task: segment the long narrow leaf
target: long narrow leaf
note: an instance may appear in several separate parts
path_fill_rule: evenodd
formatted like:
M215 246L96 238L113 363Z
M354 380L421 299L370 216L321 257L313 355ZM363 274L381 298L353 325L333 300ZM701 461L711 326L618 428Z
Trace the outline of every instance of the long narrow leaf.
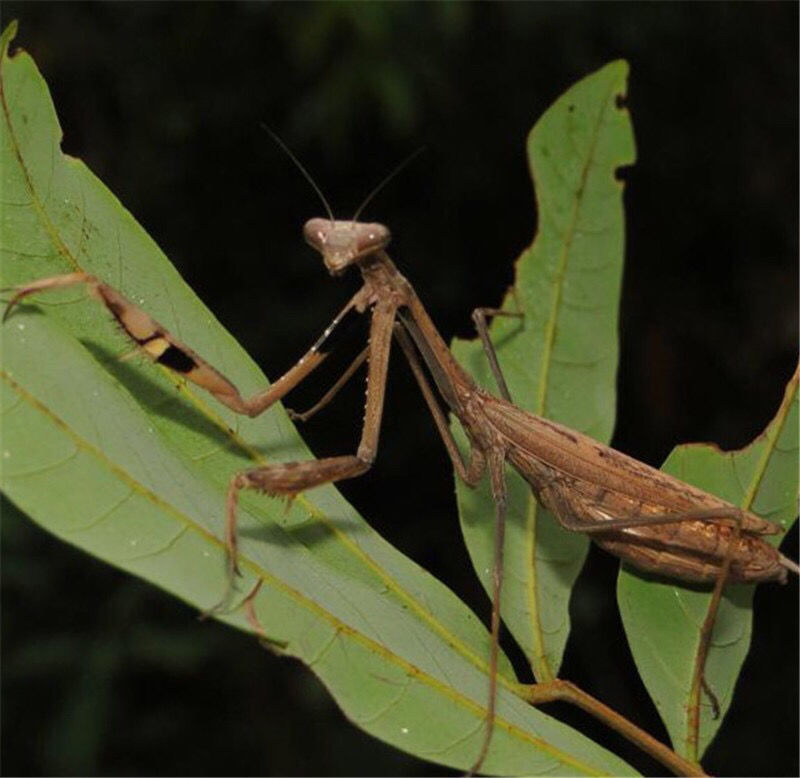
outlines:
M620 106L627 71L623 63L612 63L566 92L536 124L529 141L529 156L538 205L539 225L534 243L518 260L515 293L503 303L507 310L523 309L524 323L504 318L495 321L491 332L514 402L535 413L559 421L602 441L609 440L614 418L614 386L617 352L616 314L623 248L621 185L613 179L618 166L633 163L633 144L626 113ZM696 762L720 727L750 643L753 586L733 586L725 593L705 676L720 703L721 716L713 720L711 703L704 699L698 734L691 730L689 691L710 591L655 581L625 569L620 572L618 599L627 635L639 672L666 724L676 750ZM538 681L556 677L570 627L568 611L569 595L584 560L587 539L565 531L536 503L526 482L508 467L509 500L502 618L524 650ZM665 464L664 470L788 528L797 514L797 376L793 378L774 421L755 442L740 452L724 453L710 446L679 447ZM464 535L483 585L490 594L493 557L494 507L488 487L470 490L457 483ZM495 388L479 341L458 342L453 349L485 386Z
M699 733L692 726L690 690L700 642L700 633L711 599L710 590L674 586L668 582L646 578L623 566L618 579L617 597L628 641L640 674L668 730L675 750L694 760L700 758L718 730L731 703L735 684L750 646L754 585L728 585L721 603L705 668L705 679L719 703L720 715L714 719L710 700L701 696ZM796 521L798 492L798 375L797 371L786 387L785 398L772 421L760 436L740 451L724 452L713 446L693 444L676 447L662 469L778 524L785 531ZM777 534L767 539L777 546L782 536Z
M498 317L491 330L514 403L527 410L558 421L607 443L614 425L617 354L617 316L624 249L623 184L614 177L619 167L634 163L634 140L627 110L622 106L628 71L627 63L617 60L581 81L562 95L535 125L528 140L528 155L537 200L538 228L534 243L518 259L514 296L504 302L509 311L521 305L525 321ZM570 592L584 561L589 542L584 536L564 532L553 517L537 504L526 481L508 468L509 502L502 616L525 653L539 682L557 676L570 627L568 608ZM487 487L473 491L457 485L463 531L476 571L489 592L493 562L494 507ZM479 342L458 342L453 350L482 384L495 390Z
M225 489L231 474L245 467L311 456L279 406L255 420L240 418L162 369L142 359L120 360L131 348L103 308L76 288L38 298L14 311L2 330L3 490L30 518L55 535L204 609L218 601L226 586L222 534ZM287 512L283 502L245 494L240 509L242 592L260 578L265 582L253 605L267 633L317 672L348 717L371 734L419 756L465 770L474 760L482 739L487 691L487 631L449 590L382 540L330 486L299 496ZM184 283L145 231L82 162L65 156L60 149L61 132L46 84L28 54L7 52L17 28L12 23L3 34L0 64L3 286L82 269L113 284L221 370L247 394L265 385L265 377ZM523 703L503 687L499 696L497 728L486 769L499 774L625 774L631 768L578 733ZM242 630L252 630L240 610L220 617Z

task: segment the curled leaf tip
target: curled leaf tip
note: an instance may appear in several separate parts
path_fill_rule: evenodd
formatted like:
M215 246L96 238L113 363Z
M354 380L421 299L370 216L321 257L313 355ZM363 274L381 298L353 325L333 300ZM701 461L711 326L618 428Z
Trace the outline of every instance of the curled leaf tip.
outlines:
M14 18L6 27L0 36L0 56L5 57L7 54L8 48L11 42L16 36L18 28L18 21Z

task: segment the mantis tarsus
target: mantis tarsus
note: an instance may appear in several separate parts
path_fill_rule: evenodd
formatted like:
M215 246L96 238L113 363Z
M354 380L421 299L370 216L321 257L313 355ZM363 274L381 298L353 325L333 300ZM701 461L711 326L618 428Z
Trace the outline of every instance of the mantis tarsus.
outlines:
M458 476L473 486L488 472L496 515L488 702L485 736L471 771L478 772L490 746L495 708L506 501L505 462L512 464L528 482L541 503L553 512L565 529L588 533L602 547L640 569L686 581L714 583L717 603L725 582L785 581L787 571L798 567L759 537L781 531L773 524L556 423L521 410L512 403L485 327L486 317L507 312L479 308L473 315L503 399L483 391L456 361L409 283L398 271L385 250L392 235L382 224L335 220L331 217L310 219L303 228L306 241L321 254L328 272L337 276L353 265L361 271L363 284L313 346L291 369L265 390L245 399L227 378L112 287L93 276L79 272L45 278L16 288L5 313L5 318L22 299L34 293L82 284L109 310L128 336L151 358L202 387L235 412L256 417L302 381L325 359L337 328L345 319L368 312L371 318L368 346L322 401L300 418L306 418L328 400L366 358L368 362L367 397L361 441L355 454L255 468L235 474L230 480L226 505L225 536L231 578L237 571L236 511L239 491L252 489L289 498L311 487L360 475L369 468L377 452L390 347L395 338L407 358ZM460 420L470 443L469 457L464 461L422 366L423 362L447 408ZM560 680L530 695L530 700L573 699ZM707 645L713 624L713 609L703 634Z

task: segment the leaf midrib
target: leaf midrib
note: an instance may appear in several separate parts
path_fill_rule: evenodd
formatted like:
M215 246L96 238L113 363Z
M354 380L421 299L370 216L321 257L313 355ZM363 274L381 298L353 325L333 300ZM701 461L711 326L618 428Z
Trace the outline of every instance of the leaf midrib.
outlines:
M542 351L540 376L537 399L534 412L542 416L546 415L547 396L549 388L549 375L553 354L557 320L561 305L563 286L573 243L573 237L581 212L581 206L585 203L586 181L591 167L602 124L608 108L609 97L615 87L615 80L609 79L609 86L594 124L591 140L581 172L581 185L573 202L572 214L565 235L556 270L556 282L553 286L549 316L546 323L544 346ZM529 552L527 556L529 563L528 585L526 591L531 617L531 643L534 649L534 663L543 677L535 676L542 681L552 680L555 676L547 658L539 605L539 590L536 563L536 528L539 511L539 503L530 491L526 521L527 530L526 535L529 539ZM541 203L537 195L537 206ZM534 178L534 188L538 184Z

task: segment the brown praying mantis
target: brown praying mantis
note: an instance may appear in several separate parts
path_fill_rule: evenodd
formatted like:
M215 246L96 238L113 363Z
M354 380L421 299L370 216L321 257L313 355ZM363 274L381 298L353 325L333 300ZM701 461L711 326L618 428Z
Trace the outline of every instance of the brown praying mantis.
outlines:
M480 388L453 356L410 283L399 272L386 252L391 232L382 224L336 220L328 207L328 218L312 218L304 227L304 239L321 254L326 268L335 277L354 265L361 272L363 284L313 346L288 372L264 390L246 399L226 377L119 292L95 276L80 272L48 277L15 288L4 317L26 296L81 284L104 305L135 344L152 359L204 389L233 411L253 417L262 413L313 372L331 352L339 326L362 313L370 316L369 343L342 377L312 410L296 416L304 419L328 402L364 361L368 362L366 406L360 444L355 454L248 469L233 476L228 486L224 533L231 580L237 570L237 503L240 490L249 489L289 498L318 485L357 476L369 469L377 454L389 357L393 340L397 340L408 361L459 479L473 487L487 474L495 504L495 532L488 701L485 734L471 771L478 772L489 750L495 713L506 500L505 464L510 463L525 478L541 504L550 509L567 530L589 533L598 545L640 569L684 581L714 583L717 605L725 582L785 581L788 569L797 572L797 566L760 538L781 531L774 524L646 465L569 428L517 408L512 401L487 332L486 319L494 315L520 315L492 309L477 309L473 316L501 395L497 397ZM460 422L469 440L469 456L461 456L435 392ZM529 696L535 702L571 698L568 683L554 680ZM715 610L712 606L702 632L707 651ZM703 684L701 661L697 683Z

